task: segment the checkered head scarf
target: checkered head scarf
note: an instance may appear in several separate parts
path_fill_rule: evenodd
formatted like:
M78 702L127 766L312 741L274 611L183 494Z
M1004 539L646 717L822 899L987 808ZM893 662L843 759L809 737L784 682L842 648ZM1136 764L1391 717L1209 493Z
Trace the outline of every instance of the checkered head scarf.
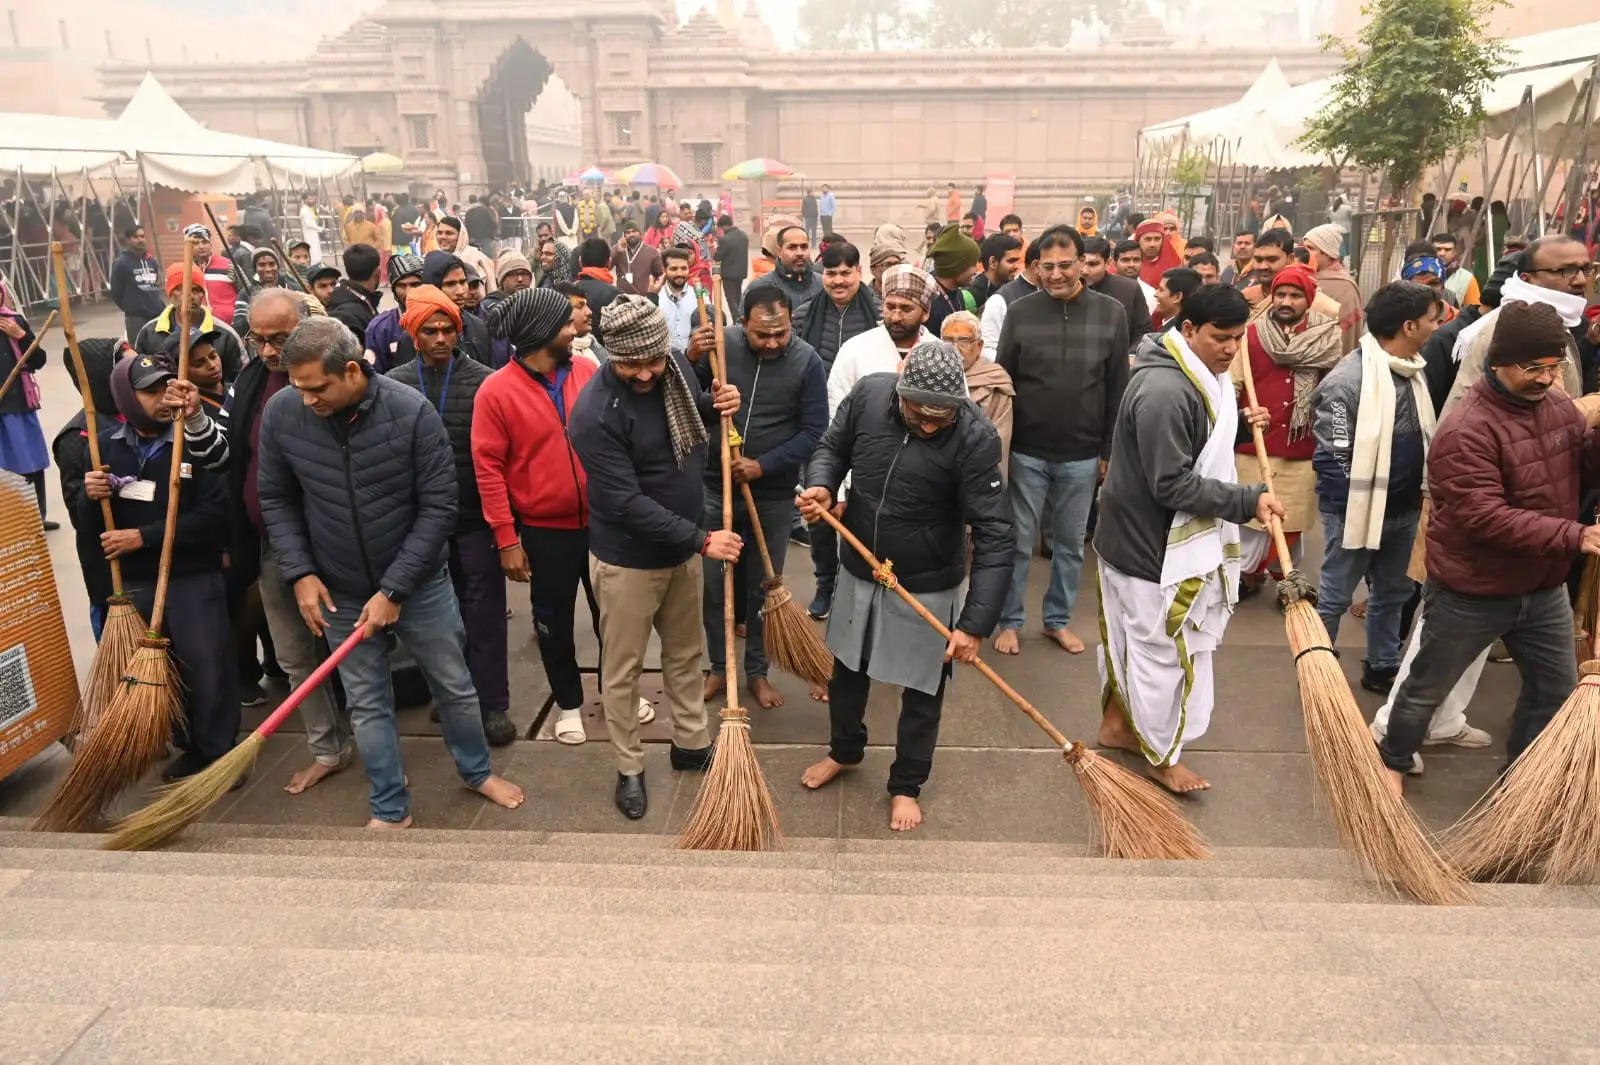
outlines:
M677 359L671 355L668 326L656 301L643 296L620 294L602 310L601 330L611 360L626 363L640 363L666 359L660 391L663 395L675 460L680 470L691 455L708 441L708 435L692 390Z
M944 341L925 341L914 346L904 360L896 388L897 396L911 403L933 407L954 407L967 397L964 361L954 346Z
M937 282L926 271L907 263L902 263L889 268L883 275L881 285L883 298L898 295L920 304L925 310L929 308Z

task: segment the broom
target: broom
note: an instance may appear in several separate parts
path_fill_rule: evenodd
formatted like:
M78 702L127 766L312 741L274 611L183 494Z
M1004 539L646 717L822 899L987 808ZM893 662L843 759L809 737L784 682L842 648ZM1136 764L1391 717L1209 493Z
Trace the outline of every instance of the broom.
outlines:
M166 753L173 730L183 724L182 685L169 650L171 641L161 635L168 588L180 494L183 451L183 423L176 417L172 423L172 450L168 481L167 509L151 620L95 728L78 744L73 761L58 790L37 821L36 828L58 831L83 831L93 827L116 796L146 772ZM183 283L175 328L180 330L176 371L180 383L188 379L190 285ZM184 239L183 277L192 271L194 240Z
M1330 637L1315 609L1316 592L1300 571L1289 569L1291 555L1280 521L1273 516L1267 525L1286 575L1278 589L1284 606L1287 638L1295 658L1309 754L1342 843L1384 884L1419 901L1431 904L1460 904L1470 901L1463 878L1436 851L1408 805L1389 788L1386 771L1358 705L1333 653ZM1268 492L1272 492L1272 473L1261 428L1252 426L1256 456ZM1249 406L1258 406L1249 355L1243 356L1243 375Z
M726 706L720 713L722 721L710 766L696 799L695 806L676 843L680 849L762 851L782 840L776 810L755 754L747 712L738 705L733 564L723 563L723 608L726 685ZM731 414L721 415L721 454L723 529L733 529L731 461ZM725 341L722 324L722 288L717 267L713 266L713 295L715 303L715 332L714 375L718 381L726 382Z
M124 590L120 561L112 558L108 562L113 594L108 598L101 636L83 686L70 733L76 740L94 729L104 708L110 701L146 627L146 623ZM85 429L91 468L102 470L95 405L73 320L63 251L60 243L52 243L51 248L62 330L78 383L85 419ZM107 499L100 502L102 523L107 531L115 530L111 501Z
M763 585L765 600L761 612L764 623L764 646L767 656L780 668L814 686L827 686L832 676L834 659L820 633L783 583L781 574L776 573L756 508L751 487L741 482L740 488L766 575ZM742 441L736 429L730 426L730 445L732 457L739 458ZM704 294L697 296L702 321L710 321Z
M44 337L53 325L58 311L52 310L41 328L35 335L34 339L27 349L21 353L12 369L0 387L0 399L3 399L26 368L26 364L38 348Z
M978 657L971 664L1032 720L1063 752L1066 763L1071 766L1097 823L1104 857L1149 860L1194 860L1208 857L1205 840L1171 800L1152 783L1089 749L1087 745L1067 738L1035 707ZM894 592L940 635L948 640L951 630L897 581L891 563L880 562L853 533L825 509L821 516L871 567L878 582Z
M1487 881L1530 880L1563 884L1592 882L1600 870L1600 714L1600 642L1590 629L1589 659L1580 666L1580 683L1547 725L1496 784L1446 833L1446 852L1456 867L1469 879Z
M239 780L251 771L265 742L300 704L308 696L324 682L364 637L366 626L359 626L248 736L225 755L197 774L164 788L152 803L120 820L103 846L110 850L145 850L164 842L198 819L209 807L232 789Z

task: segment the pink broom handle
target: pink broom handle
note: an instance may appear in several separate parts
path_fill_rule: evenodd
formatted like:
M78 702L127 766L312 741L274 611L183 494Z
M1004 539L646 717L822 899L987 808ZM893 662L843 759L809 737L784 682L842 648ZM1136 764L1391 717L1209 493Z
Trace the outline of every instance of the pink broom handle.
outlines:
M295 688L253 733L264 739L272 734L314 689L318 688L364 638L366 625L359 626L306 678L305 682Z

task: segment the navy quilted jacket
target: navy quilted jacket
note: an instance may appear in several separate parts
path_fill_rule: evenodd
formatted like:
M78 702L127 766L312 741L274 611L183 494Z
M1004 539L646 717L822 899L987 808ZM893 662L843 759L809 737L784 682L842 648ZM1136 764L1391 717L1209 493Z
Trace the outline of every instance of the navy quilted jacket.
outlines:
M367 598L384 589L401 602L444 564L446 543L456 523L457 489L452 448L439 414L421 392L388 378L369 374L366 394L358 404L329 418L317 417L294 388L282 390L266 404L261 427L258 484L263 517L285 579L291 582L315 573L334 592Z

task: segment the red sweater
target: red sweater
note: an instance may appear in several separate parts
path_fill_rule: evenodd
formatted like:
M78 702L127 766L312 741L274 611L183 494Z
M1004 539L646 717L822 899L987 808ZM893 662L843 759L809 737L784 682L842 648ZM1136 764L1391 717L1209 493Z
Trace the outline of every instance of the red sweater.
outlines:
M563 529L577 529L587 527L586 476L567 436L566 419L558 410L551 394L524 366L514 361L494 372L476 393L472 425L472 454L485 518L494 533L496 545L502 549L518 544L517 524ZM579 394L598 370L588 359L573 360L561 391L566 416L570 416Z
M1268 455L1288 460L1311 460L1315 447L1315 438L1308 425L1303 435L1291 443L1289 439L1290 424L1293 413L1294 387L1294 372L1277 365L1260 342L1257 325L1252 322L1247 332L1247 351L1258 402L1270 412L1272 420L1264 435ZM1254 456L1254 441L1247 441L1236 448L1237 454ZM1241 392L1241 407L1246 399Z

